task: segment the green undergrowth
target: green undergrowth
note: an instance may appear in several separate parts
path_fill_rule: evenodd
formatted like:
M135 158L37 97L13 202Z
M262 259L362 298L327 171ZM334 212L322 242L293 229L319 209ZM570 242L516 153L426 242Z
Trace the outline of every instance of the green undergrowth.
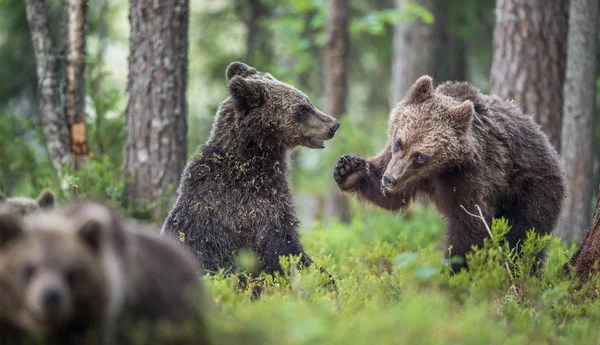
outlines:
M254 297L252 288L240 289L237 276L228 275L205 276L204 280L212 305L203 311L207 318L209 336L215 344L530 344L596 344L600 338L600 302L585 297L594 295L600 285L597 279L583 286L561 269L575 248L565 248L557 238L530 236L523 247L524 256L528 257L544 246L548 248L547 263L537 276L531 273L532 259L518 259L502 239L509 228L504 220L495 220L492 229L495 236L469 258L470 270L451 275L439 245L442 233L442 223L431 208L414 207L408 215L396 217L376 210L366 210L350 224L318 224L301 235L306 250L315 261L315 265L303 270L295 270L297 258L282 258L282 263L291 273L283 277L262 277L254 282L263 289L260 298ZM327 276L317 268L323 268L335 278L335 289L329 285Z

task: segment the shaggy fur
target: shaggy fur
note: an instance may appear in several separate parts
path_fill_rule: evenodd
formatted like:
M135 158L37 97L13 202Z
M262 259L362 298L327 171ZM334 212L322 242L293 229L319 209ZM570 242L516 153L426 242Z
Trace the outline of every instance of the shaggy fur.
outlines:
M311 148L324 148L324 141L332 138L339 125L338 121L313 107L303 93L294 88L239 62L234 62L227 68L226 76L231 96L220 105L209 140L200 147L182 174L177 200L163 226L162 232L178 238L191 248L204 268L209 271L234 268L236 255L240 250L250 249L259 257L260 269L269 273L280 269L279 255L302 254L302 262L309 265L310 259L305 253L299 240L297 230L299 225L292 194L288 185L288 151L297 146L305 146Z
M23 216L33 213L41 209L49 209L54 207L55 199L54 194L48 190L44 190L37 199L33 199L24 197L14 197L10 198L0 191L0 205L3 205L5 207L9 207L13 213L22 215Z
M473 245L481 246L488 234L481 220L466 213L461 206L472 213L477 213L476 205L480 206L486 222L491 223L492 218L506 217L512 227L506 238L512 248L525 239L527 230L534 229L537 234L551 234L556 224L564 200L565 185L558 155L531 116L524 115L516 105L493 96L482 95L477 89L465 82L448 82L433 89L432 78L424 76L417 81L404 100L395 107L390 116L387 145L378 155L368 161L348 155L340 157L334 171L334 179L342 190L353 192L360 198L391 211L400 210L418 195L423 195L432 200L446 220L447 243L453 256L464 257ZM457 264L452 268L457 269L463 265Z

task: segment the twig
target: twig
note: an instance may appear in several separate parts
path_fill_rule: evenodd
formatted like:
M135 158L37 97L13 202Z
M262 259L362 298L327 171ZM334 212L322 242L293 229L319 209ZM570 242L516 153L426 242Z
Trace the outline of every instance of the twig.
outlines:
M478 215L470 212L462 205L459 206L468 214L473 217L478 218L482 221L491 239L493 239L493 235L489 226L485 220L481 209L479 205L475 205L475 207L480 215ZM511 271L507 261L504 259L504 264L509 276L511 283L511 289L513 290L517 300L521 300L517 290L516 286L514 282L514 278ZM502 249L501 246L498 246L498 250L502 253Z

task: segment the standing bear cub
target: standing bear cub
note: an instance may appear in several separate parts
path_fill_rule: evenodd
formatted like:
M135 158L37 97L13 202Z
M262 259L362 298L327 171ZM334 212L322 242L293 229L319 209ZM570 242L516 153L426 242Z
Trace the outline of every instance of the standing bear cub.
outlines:
M485 238L489 236L482 220L469 215L466 211L477 214L476 206L480 207L485 221L489 224L493 218L503 217L508 220L511 228L506 238L511 248L517 248L526 237L526 231L532 229L539 234L551 233L557 222L564 197L565 185L558 155L531 116L524 115L516 105L493 96L482 95L479 90L464 82L448 82L434 89L431 77L423 76L417 80L405 98L391 112L388 131L388 143L378 155L369 160L346 155L339 158L333 174L334 179L342 190L353 192L360 198L391 211L400 210L418 195L428 197L445 218L447 241L451 256L465 257L473 245L482 246ZM454 271L467 264L453 264Z
M294 200L288 184L288 151L298 145L317 149L325 147L324 141L332 138L340 124L336 119L316 109L302 92L240 62L234 62L228 66L225 76L231 95L220 106L208 141L200 147L182 174L177 200L163 226L162 232L176 237L189 246L207 271L235 268L235 256L240 250L249 249L257 255L261 270L269 273L280 270L279 255L302 255L301 262L308 265L311 261L302 248L297 231L299 224L295 210Z

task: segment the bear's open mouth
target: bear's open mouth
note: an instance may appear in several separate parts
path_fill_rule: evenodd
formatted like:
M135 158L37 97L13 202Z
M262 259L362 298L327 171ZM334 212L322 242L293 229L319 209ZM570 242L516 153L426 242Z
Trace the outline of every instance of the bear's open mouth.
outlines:
M309 138L304 146L314 149L322 149L326 147L326 146L323 140L313 139L315 138Z

